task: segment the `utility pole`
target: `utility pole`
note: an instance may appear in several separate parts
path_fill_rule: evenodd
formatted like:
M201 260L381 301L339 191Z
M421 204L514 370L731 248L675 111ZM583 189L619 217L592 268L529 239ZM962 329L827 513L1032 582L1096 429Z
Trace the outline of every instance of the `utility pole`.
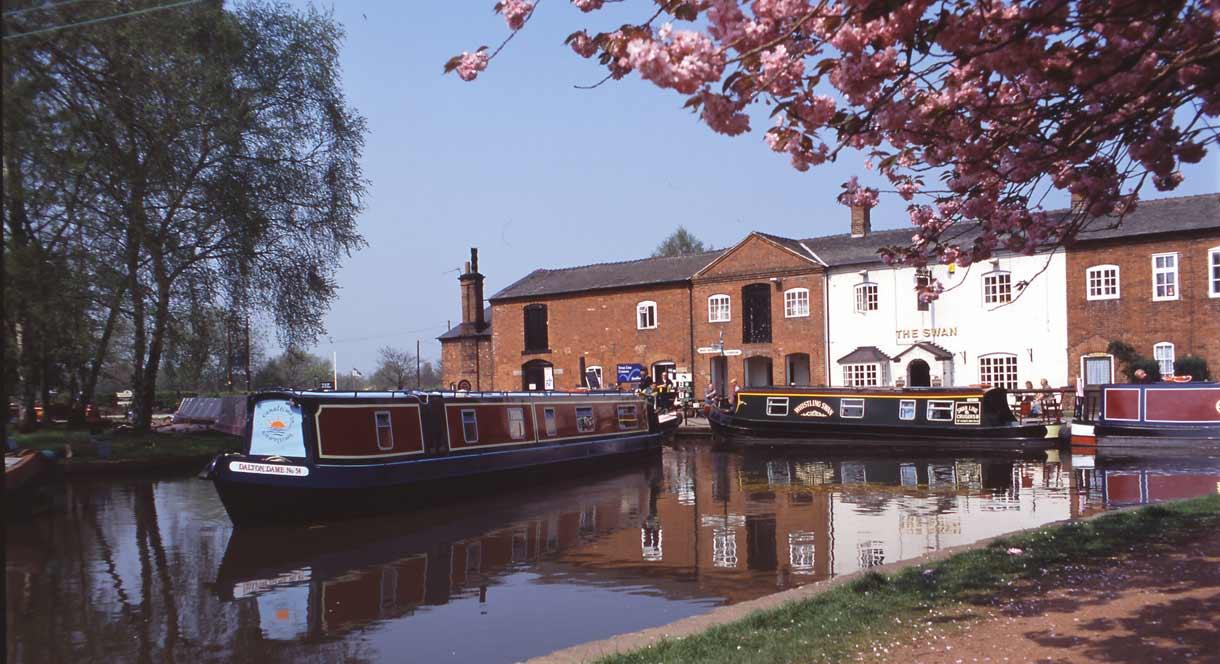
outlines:
M416 356L417 372L416 370L417 378L417 390L421 389L422 380L420 372L420 367L421 363L420 356L420 341L417 337L417 349Z

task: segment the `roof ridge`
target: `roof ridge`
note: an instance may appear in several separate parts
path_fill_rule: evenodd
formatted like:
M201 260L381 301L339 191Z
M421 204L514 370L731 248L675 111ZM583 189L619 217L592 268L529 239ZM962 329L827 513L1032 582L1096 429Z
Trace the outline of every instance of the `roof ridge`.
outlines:
M539 268L534 271L539 272L552 273L583 269L593 267L604 266L623 265L631 263L638 263L648 261L656 261L672 259L689 258L710 254L723 253L724 249L716 249L690 254L683 254L672 256L652 256L643 258L622 260L623 261L610 261L558 268Z

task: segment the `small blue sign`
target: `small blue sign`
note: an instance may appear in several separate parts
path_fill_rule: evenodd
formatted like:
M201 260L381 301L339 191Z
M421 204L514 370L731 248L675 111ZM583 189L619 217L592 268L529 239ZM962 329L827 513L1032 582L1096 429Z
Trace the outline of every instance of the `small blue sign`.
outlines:
M616 364L617 383L637 382L641 380L644 373L644 367L640 364Z

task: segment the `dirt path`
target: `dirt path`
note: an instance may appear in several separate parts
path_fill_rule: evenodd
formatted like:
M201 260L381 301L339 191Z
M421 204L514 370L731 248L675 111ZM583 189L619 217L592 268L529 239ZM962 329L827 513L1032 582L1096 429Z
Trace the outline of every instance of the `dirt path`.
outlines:
M997 662L1220 662L1220 532L1213 531L1169 552L1126 554L1105 567L1084 566L1015 587L985 605L934 616L920 631L897 643L878 644L860 658L865 661L948 663ZM956 625L946 629L943 623Z

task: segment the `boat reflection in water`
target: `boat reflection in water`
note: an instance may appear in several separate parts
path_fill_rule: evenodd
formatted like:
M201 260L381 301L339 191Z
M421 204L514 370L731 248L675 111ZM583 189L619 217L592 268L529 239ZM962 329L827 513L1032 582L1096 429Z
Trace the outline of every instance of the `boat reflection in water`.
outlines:
M8 661L344 661L518 661L567 646L672 621L712 608L1026 527L1098 512L1108 507L1218 490L1220 455L1158 459L1035 453L1023 456L925 457L876 451L870 456L814 450L723 450L697 444L666 448L660 458L552 484L393 515L315 527L233 530L211 487L195 479L69 482L69 510L9 529L6 545Z

